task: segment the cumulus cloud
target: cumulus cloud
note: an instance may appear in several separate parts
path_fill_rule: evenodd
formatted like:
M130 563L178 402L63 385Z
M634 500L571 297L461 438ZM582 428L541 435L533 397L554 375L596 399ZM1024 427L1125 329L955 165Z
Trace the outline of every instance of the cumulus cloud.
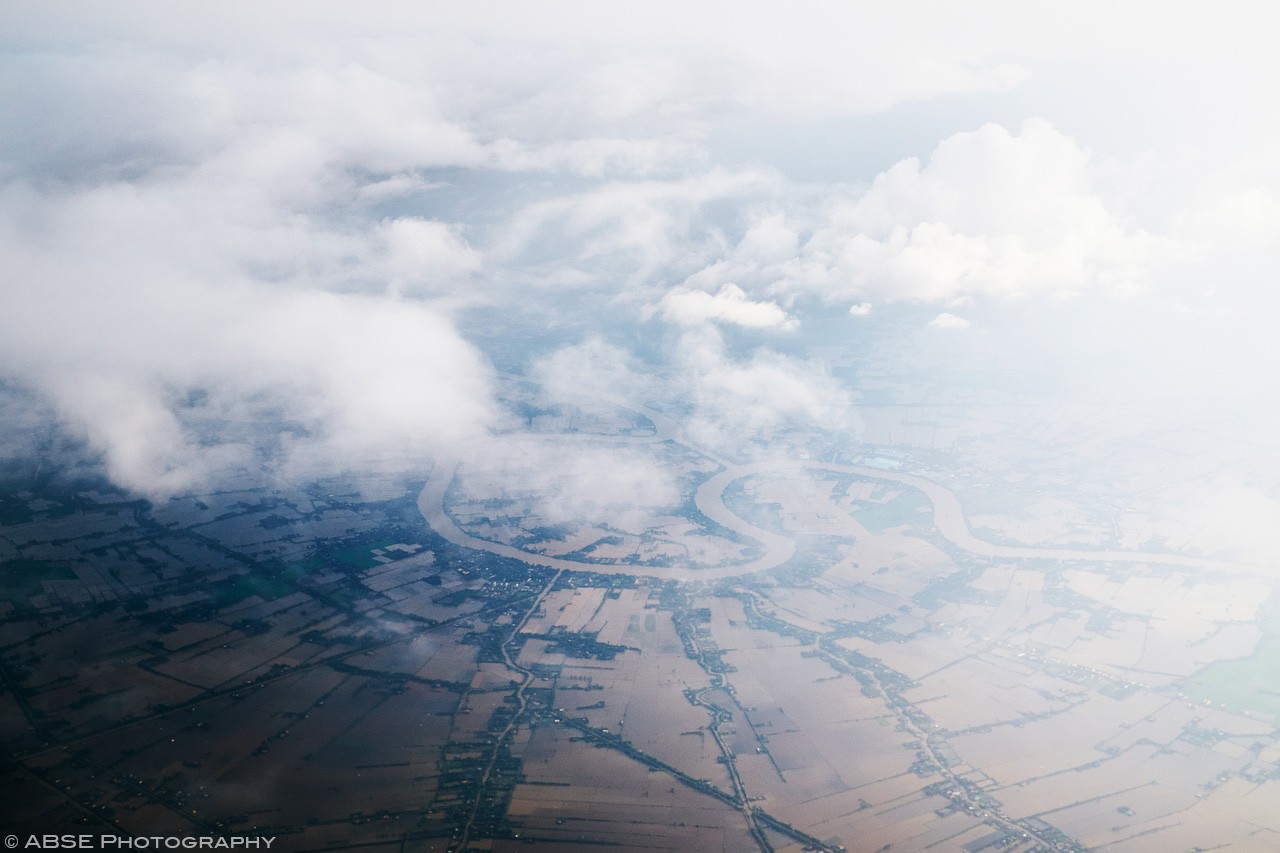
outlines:
M481 254L468 245L457 226L414 217L398 217L381 222L375 235L382 257L366 274L378 281L384 281L393 293L401 294L455 292L460 282L480 268Z
M50 66L66 111L59 147L11 150L0 200L0 251L7 259L0 299L0 361L5 379L32 390L101 455L108 475L130 489L156 497L209 484L233 472L307 472L368 465L371 458L421 455L484 433L496 417L488 365L438 305L407 297L456 293L481 262L456 225L412 216L366 219L356 190L385 172L474 160L475 148L464 133L440 118L424 94L352 65L268 76L216 65L176 70L167 92L154 78L160 58L123 59L110 50L84 58L37 57L18 61ZM139 81L131 121L95 127L97 89L119 98ZM138 128L162 127L149 137Z
M694 325L710 321L718 321L750 328L777 328L788 330L796 328L796 321L774 302L751 301L740 287L731 283L725 285L714 295L698 290L672 290L661 300L660 309L665 320L682 325Z
M909 157L877 176L866 191L851 201L837 201L804 245L803 257L810 262L807 284L837 298L853 294L873 294L881 300L937 301L967 294L1022 296L1033 294L1068 296L1093 289L1120 295L1141 290L1156 241L1149 233L1130 227L1097 186L1089 152L1042 120L1027 121L1016 136L995 124L955 135L939 143L926 163Z
M460 472L463 491L473 497L511 499L525 525L591 522L613 525L626 529L644 529L658 516L668 514L681 503L681 489L671 470L663 466L661 459L645 448L623 446L607 447L520 438L489 444L483 454L474 454Z
M1067 298L1084 294L1129 297L1145 291L1154 270L1166 270L1171 258L1185 256L1191 243L1184 232L1157 235L1133 223L1130 192L1120 190L1114 162L1100 163L1087 148L1042 119L1027 120L1015 134L993 123L943 139L926 159L906 158L875 176L867 186L832 185L819 192L790 195L766 183L751 187L745 205L751 216L737 239L704 240L685 258L713 255L663 301L668 319L712 313L717 309L710 294L743 292L743 300L771 302L788 313L795 300L812 293L829 302L855 299L851 314L862 317L873 302L930 302L948 306L973 298ZM1228 207L1260 223L1268 220L1265 199L1250 197ZM660 255L675 256L679 242L668 234ZM681 296L697 290L708 295Z
M959 329L968 328L971 324L969 320L954 314L948 312L944 312L933 318L928 324L930 327L940 329Z
M783 213L769 213L752 220L742 237L732 249L710 264L688 276L684 286L708 290L715 287L740 286L753 293L776 295L791 298L803 285L806 278L808 262L801 247L801 237L797 223ZM803 214L803 210L793 212Z
M597 336L580 343L561 347L535 362L529 372L547 401L551 403L567 402L592 408L607 409L625 401L641 401L653 397L658 390L652 368L642 364L628 351Z
M734 456L751 455L754 447L793 429L857 429L850 395L819 362L783 355L763 347L742 358L730 354L717 327L709 325L687 327L676 342L669 361L659 366L641 364L624 349L596 339L561 349L538 362L531 373L557 401L592 404L605 400L615 404L623 400L658 403L679 420L686 438L707 449Z
M16 378L52 400L63 419L103 454L109 474L120 484L155 497L218 480L218 472L244 470L269 452L277 468L340 469L380 454L422 454L484 432L494 417L488 366L437 308L383 296L272 289L242 282L148 281L58 278L94 270L72 267L61 254L48 270L27 270L34 291L1 323L3 361Z
M516 3L493 10L406 4L353 18L342 4L309 3L303 21L284 7L221 6L215 11L141 2L128 17L86 3L8 14L0 81L0 377L88 440L120 483L156 496L207 482L222 470L302 471L356 457L454 450L502 422L487 358L457 330L460 306L529 307L587 343L563 348L548 330L529 375L552 397L663 399L706 444L727 449L797 424L848 425L845 393L819 363L768 349L730 352L716 326L791 329L818 298L878 320L898 302L929 302L931 314L977 299L963 312L989 326L982 299L1138 293L1188 245L1198 261L1175 300L1206 316L1200 292L1216 284L1223 318L1248 314L1229 296L1240 280L1269 282L1280 192L1271 151L1233 160L1211 192L1182 191L1170 205L1152 187L1177 187L1213 156L1177 161L1142 184L1133 165L1096 154L1073 127L1035 119L1016 127L948 119L936 134L853 183L797 186L761 159L716 160L717 137L779 126L803 134L819 123L898 107L910 117L928 99L1025 85L1035 52L1060 59L1098 35L1082 22L1003 16L1007 31L968 11L887 12L808 4L789 13L660 4L637 18L585 3L558 7L559 15ZM1101 56L1159 55L1165 69L1183 66L1204 22L1174 15L1152 49L1106 31ZM633 326L618 335L584 306L607 305ZM646 308L674 324L639 345ZM1246 43L1251 70L1274 62L1271 46ZM1276 133L1240 134L1226 124L1223 138L1275 139ZM1222 247L1241 249L1233 267L1222 266ZM547 297L554 287L592 298ZM1239 87L1275 76L1251 72ZM933 325L964 323L946 312Z
M686 421L686 431L694 441L734 456L750 451L748 445L774 438L791 429L852 428L849 393L833 380L821 365L761 348L744 360L730 356L718 331L710 326L685 332L679 344L676 364L693 408Z

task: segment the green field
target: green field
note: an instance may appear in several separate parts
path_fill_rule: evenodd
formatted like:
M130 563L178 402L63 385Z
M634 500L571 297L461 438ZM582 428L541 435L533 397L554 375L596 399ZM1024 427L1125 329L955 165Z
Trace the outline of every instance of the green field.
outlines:
M1268 632L1263 638L1254 654L1247 658L1219 661L1209 665L1182 683L1187 696L1200 701L1219 703L1230 710L1251 712L1268 716L1280 722L1280 636Z
M909 490L882 504L861 503L853 513L856 520L873 533L879 534L885 530L903 525L915 525L925 522L929 517L930 508L927 499L921 494L913 490Z

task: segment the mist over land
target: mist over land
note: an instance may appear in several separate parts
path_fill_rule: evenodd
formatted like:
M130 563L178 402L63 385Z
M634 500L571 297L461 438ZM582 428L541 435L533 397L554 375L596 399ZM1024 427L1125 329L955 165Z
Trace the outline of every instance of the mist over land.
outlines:
M0 14L0 562L0 658L12 823L26 831L265 832L301 850L390 841L434 849L609 843L640 849L927 848L1151 849L1280 845L1280 685L1274 681L1280 468L1275 388L1280 134L1267 83L1277 76L1275 15L1237 4L1199 14L1130 6L796 6L394 5L358 14L340 6L191 8L13 4Z

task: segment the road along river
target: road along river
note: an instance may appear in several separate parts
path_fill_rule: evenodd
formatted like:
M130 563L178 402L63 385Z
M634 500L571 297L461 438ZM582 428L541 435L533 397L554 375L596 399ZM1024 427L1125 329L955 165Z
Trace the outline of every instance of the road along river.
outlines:
M1034 547L994 544L973 536L958 498L949 489L922 477L863 466L809 461L776 461L731 465L704 482L696 491L695 502L700 512L720 525L765 547L764 555L753 560L705 568L667 567L596 563L553 557L474 537L460 528L444 508L445 494L457 471L457 463L440 461L417 500L419 509L432 529L453 544L516 559L528 564L555 569L683 580L716 580L770 570L787 562L795 554L795 544L790 538L757 526L733 513L724 503L724 490L733 482L747 476L798 471L830 472L893 483L914 488L926 495L932 506L935 526L941 535L958 547L976 555L1000 559L1049 559L1062 561L1143 563L1239 573L1255 573L1261 568L1220 560L1155 552Z

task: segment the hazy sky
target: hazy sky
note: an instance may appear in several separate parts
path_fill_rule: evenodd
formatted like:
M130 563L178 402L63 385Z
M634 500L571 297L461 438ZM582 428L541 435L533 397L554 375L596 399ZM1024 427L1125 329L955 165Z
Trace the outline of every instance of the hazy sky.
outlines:
M1271 401L1280 218L1280 113L1274 108L1279 12L1255 4L797 3L761 4L447 3L329 4L9 3L0 10L0 368L10 424L52 419L87 442L119 485L155 497L213 483L221 471L255 469L286 475L340 469L361 459L456 454L511 428L497 389L494 342L509 333L537 343L522 368L552 399L615 395L686 404L690 434L711 445L741 446L791 423L856 428L856 388L841 387L804 343L820 321L874 346L888 316L900 318L953 363L1043 365L1077 390Z

